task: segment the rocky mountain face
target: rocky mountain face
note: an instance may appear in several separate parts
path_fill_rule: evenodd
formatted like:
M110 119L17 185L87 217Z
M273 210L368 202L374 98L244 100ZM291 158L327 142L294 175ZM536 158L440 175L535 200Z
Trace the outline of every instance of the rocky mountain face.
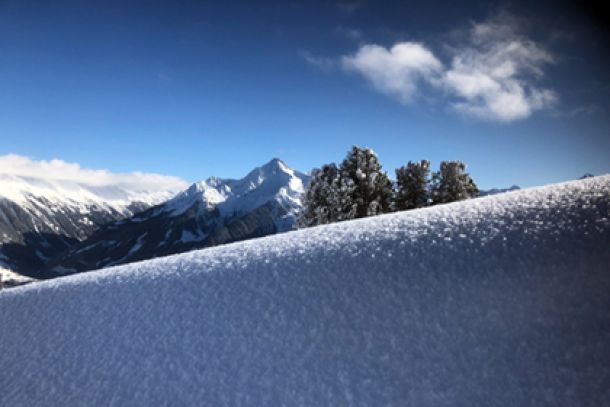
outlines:
M129 191L116 187L97 188L68 181L49 180L5 174L0 174L0 267L35 278L43 278L48 275L44 270L49 262L61 253L88 237L101 227L108 224L131 216L171 197L176 191Z
M132 217L105 225L86 239L77 243L47 264L46 275L54 276L101 268L146 259L283 232L292 229L296 215L301 208L301 195L309 180L308 176L293 170L279 159L273 159L268 163L252 171L241 180L211 178L194 184L165 203L145 210Z

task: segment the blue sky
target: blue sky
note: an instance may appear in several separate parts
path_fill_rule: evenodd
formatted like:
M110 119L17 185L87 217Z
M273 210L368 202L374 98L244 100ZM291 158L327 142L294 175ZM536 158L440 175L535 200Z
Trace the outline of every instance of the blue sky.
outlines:
M472 176L482 188L513 185L530 186L576 178L585 173L610 173L610 144L608 47L602 22L595 19L596 9L573 6L566 2L505 2L492 5L487 2L266 2L262 5L251 2L92 2L36 2L21 0L0 2L0 155L17 154L37 160L61 159L88 168L101 168L116 172L144 171L171 175L194 181L212 176L238 177L276 156L298 170L307 171L329 161L339 162L352 144L373 147L388 173L409 160L430 159L435 167L442 159L460 159L467 163Z

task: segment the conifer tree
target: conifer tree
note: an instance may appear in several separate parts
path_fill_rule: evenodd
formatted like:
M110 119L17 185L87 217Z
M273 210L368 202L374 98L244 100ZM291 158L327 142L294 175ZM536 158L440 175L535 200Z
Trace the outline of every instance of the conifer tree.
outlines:
M407 165L396 169L396 190L394 204L394 210L407 210L427 206L429 197L429 183L430 163L426 159L419 162L413 162L409 161Z
M336 164L333 163L324 165L321 169L313 169L309 184L303 199L303 209L297 220L297 228L303 228L323 224L331 223L338 220L339 203L338 188L339 181L338 170Z
M353 146L340 166L340 209L339 220L355 219L384 213L391 212L392 185L386 173L381 172L381 166L375 153L370 149Z
M479 192L478 188L469 175L465 171L466 167L465 164L459 161L443 161L440 166L440 170L434 173L432 177L431 196L433 204L446 203L462 200L478 196Z

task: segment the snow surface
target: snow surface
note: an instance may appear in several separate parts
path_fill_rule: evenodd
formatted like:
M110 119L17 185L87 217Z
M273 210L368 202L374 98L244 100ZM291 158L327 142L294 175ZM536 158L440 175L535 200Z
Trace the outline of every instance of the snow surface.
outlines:
M610 175L540 188L516 191L462 202L318 227L18 287L0 292L0 405L217 405L510 406L610 406Z

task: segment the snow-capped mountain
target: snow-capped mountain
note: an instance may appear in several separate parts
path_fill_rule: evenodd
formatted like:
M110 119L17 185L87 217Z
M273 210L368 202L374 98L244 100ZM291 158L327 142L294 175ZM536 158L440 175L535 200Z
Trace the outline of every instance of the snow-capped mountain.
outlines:
M296 215L301 208L301 196L309 180L308 176L292 169L279 159L274 159L266 164L253 170L242 179L237 180L212 177L194 184L165 203L144 211L130 218L112 223L102 228L87 239L75 245L49 264L49 273L57 275L66 274L156 257L236 241L282 232L292 229Z
M0 266L34 277L41 277L40 271L48 261L77 242L85 239L102 226L111 222L132 216L140 211L171 198L178 191L174 189L150 190L114 185L96 186L70 180L55 179L0 173Z
M309 176L289 168L282 160L275 158L266 164L253 170L241 180L235 180L212 177L194 184L188 189L179 194L159 210L170 213L175 216L179 215L192 208L195 203L200 210L206 211L212 208L217 208L223 218L247 213L271 201L277 202L286 209L286 213L275 218L278 231L284 231L291 228L297 211L301 209L301 196L309 180Z

